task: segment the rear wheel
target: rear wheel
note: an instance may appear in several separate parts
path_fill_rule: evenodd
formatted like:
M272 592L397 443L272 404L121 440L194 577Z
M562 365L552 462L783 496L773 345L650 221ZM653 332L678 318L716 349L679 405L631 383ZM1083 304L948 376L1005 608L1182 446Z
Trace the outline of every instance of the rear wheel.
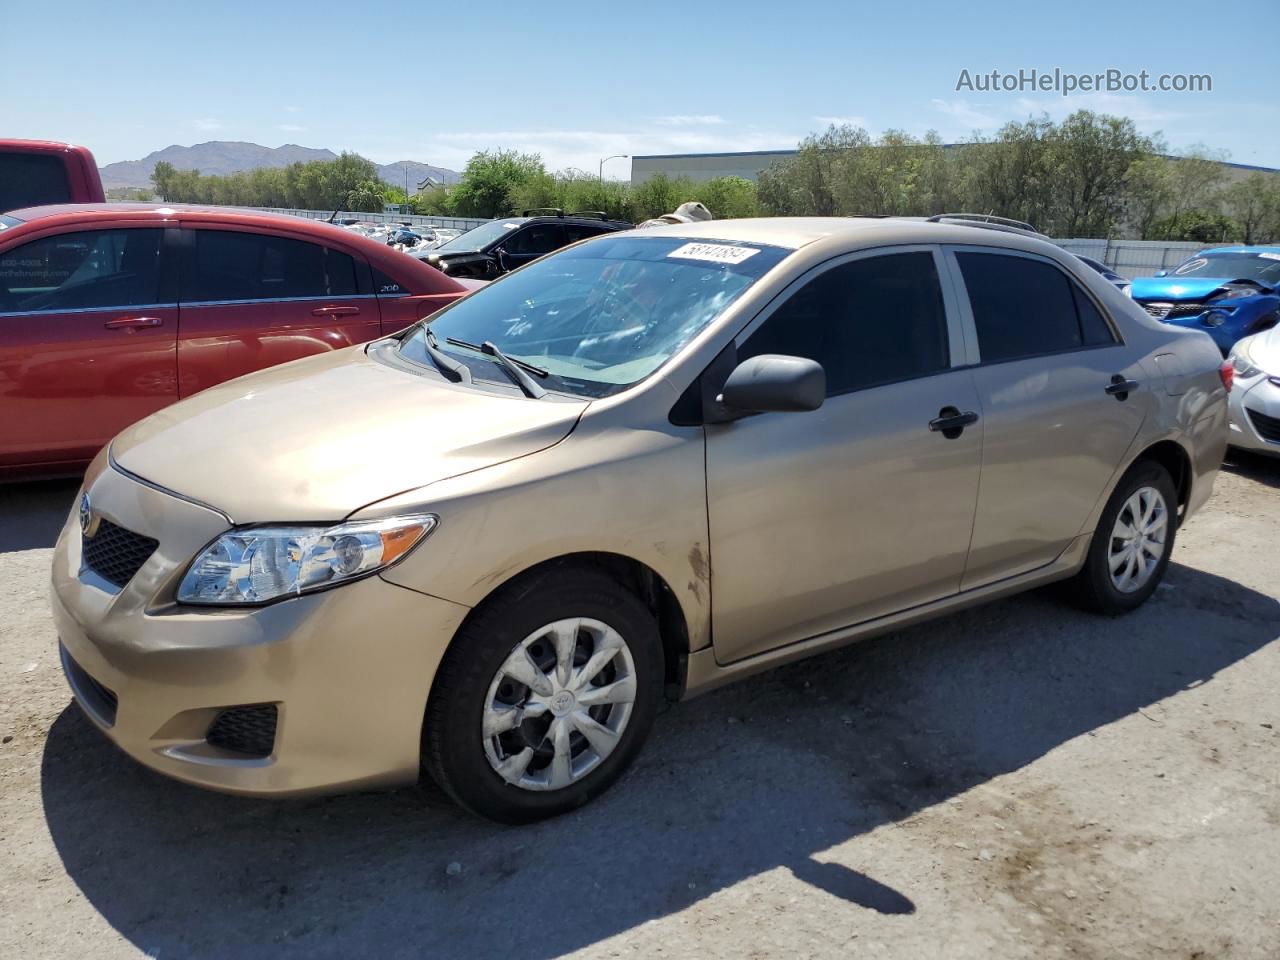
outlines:
M495 596L472 616L451 645L431 695L424 728L424 761L429 773L457 802L479 815L507 823L527 822L567 812L593 798L615 781L638 752L652 725L662 688L662 653L657 627L648 609L630 592L597 570L561 568L532 576Z
M1076 598L1085 608L1102 614L1117 615L1135 609L1148 599L1163 578L1175 540L1177 493L1168 471L1158 463L1146 460L1136 463L1120 481L1104 509L1092 540L1085 565L1074 580Z

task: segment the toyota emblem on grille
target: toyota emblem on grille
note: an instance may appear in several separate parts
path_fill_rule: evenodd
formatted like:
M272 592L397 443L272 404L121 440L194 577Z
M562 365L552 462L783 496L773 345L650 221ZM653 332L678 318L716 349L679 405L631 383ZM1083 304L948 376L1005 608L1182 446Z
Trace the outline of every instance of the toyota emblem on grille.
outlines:
M98 523L98 518L93 515L89 494L85 493L81 498L79 508L79 523L83 536L87 538L93 537L97 531Z

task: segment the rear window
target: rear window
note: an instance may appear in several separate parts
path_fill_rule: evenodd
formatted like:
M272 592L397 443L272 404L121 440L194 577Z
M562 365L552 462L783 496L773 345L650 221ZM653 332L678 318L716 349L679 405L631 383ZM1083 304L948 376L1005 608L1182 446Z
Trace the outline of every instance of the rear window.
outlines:
M71 202L73 198L65 167L61 157L55 154L19 152L0 152L0 211L11 210L40 205Z
M313 243L265 234L214 230L195 230L191 267L182 273L182 299L187 302L229 301L341 296L351 296L357 293L355 262L350 255Z

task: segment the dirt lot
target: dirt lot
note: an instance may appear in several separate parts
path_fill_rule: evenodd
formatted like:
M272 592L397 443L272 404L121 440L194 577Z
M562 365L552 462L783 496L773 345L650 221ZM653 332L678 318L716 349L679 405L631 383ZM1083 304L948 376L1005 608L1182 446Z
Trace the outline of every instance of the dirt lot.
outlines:
M1211 505L1182 531L1166 585L1139 613L1115 621L1084 616L1043 593L1023 596L783 669L666 711L637 767L608 796L578 814L531 828L505 829L467 818L427 789L292 802L251 801L201 792L154 776L117 752L72 707L58 667L45 598L50 545L74 494L74 483L0 489L0 957L553 957L622 957L1280 958L1280 685L1280 463L1243 459L1224 470Z

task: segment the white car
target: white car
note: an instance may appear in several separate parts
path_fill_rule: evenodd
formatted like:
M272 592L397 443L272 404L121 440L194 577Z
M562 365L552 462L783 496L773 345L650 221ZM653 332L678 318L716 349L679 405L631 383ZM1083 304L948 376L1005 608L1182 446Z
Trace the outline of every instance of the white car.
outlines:
M1235 387L1229 395L1230 429L1229 442L1232 446L1257 452L1280 456L1280 326L1243 338L1233 346L1229 358L1235 370Z

